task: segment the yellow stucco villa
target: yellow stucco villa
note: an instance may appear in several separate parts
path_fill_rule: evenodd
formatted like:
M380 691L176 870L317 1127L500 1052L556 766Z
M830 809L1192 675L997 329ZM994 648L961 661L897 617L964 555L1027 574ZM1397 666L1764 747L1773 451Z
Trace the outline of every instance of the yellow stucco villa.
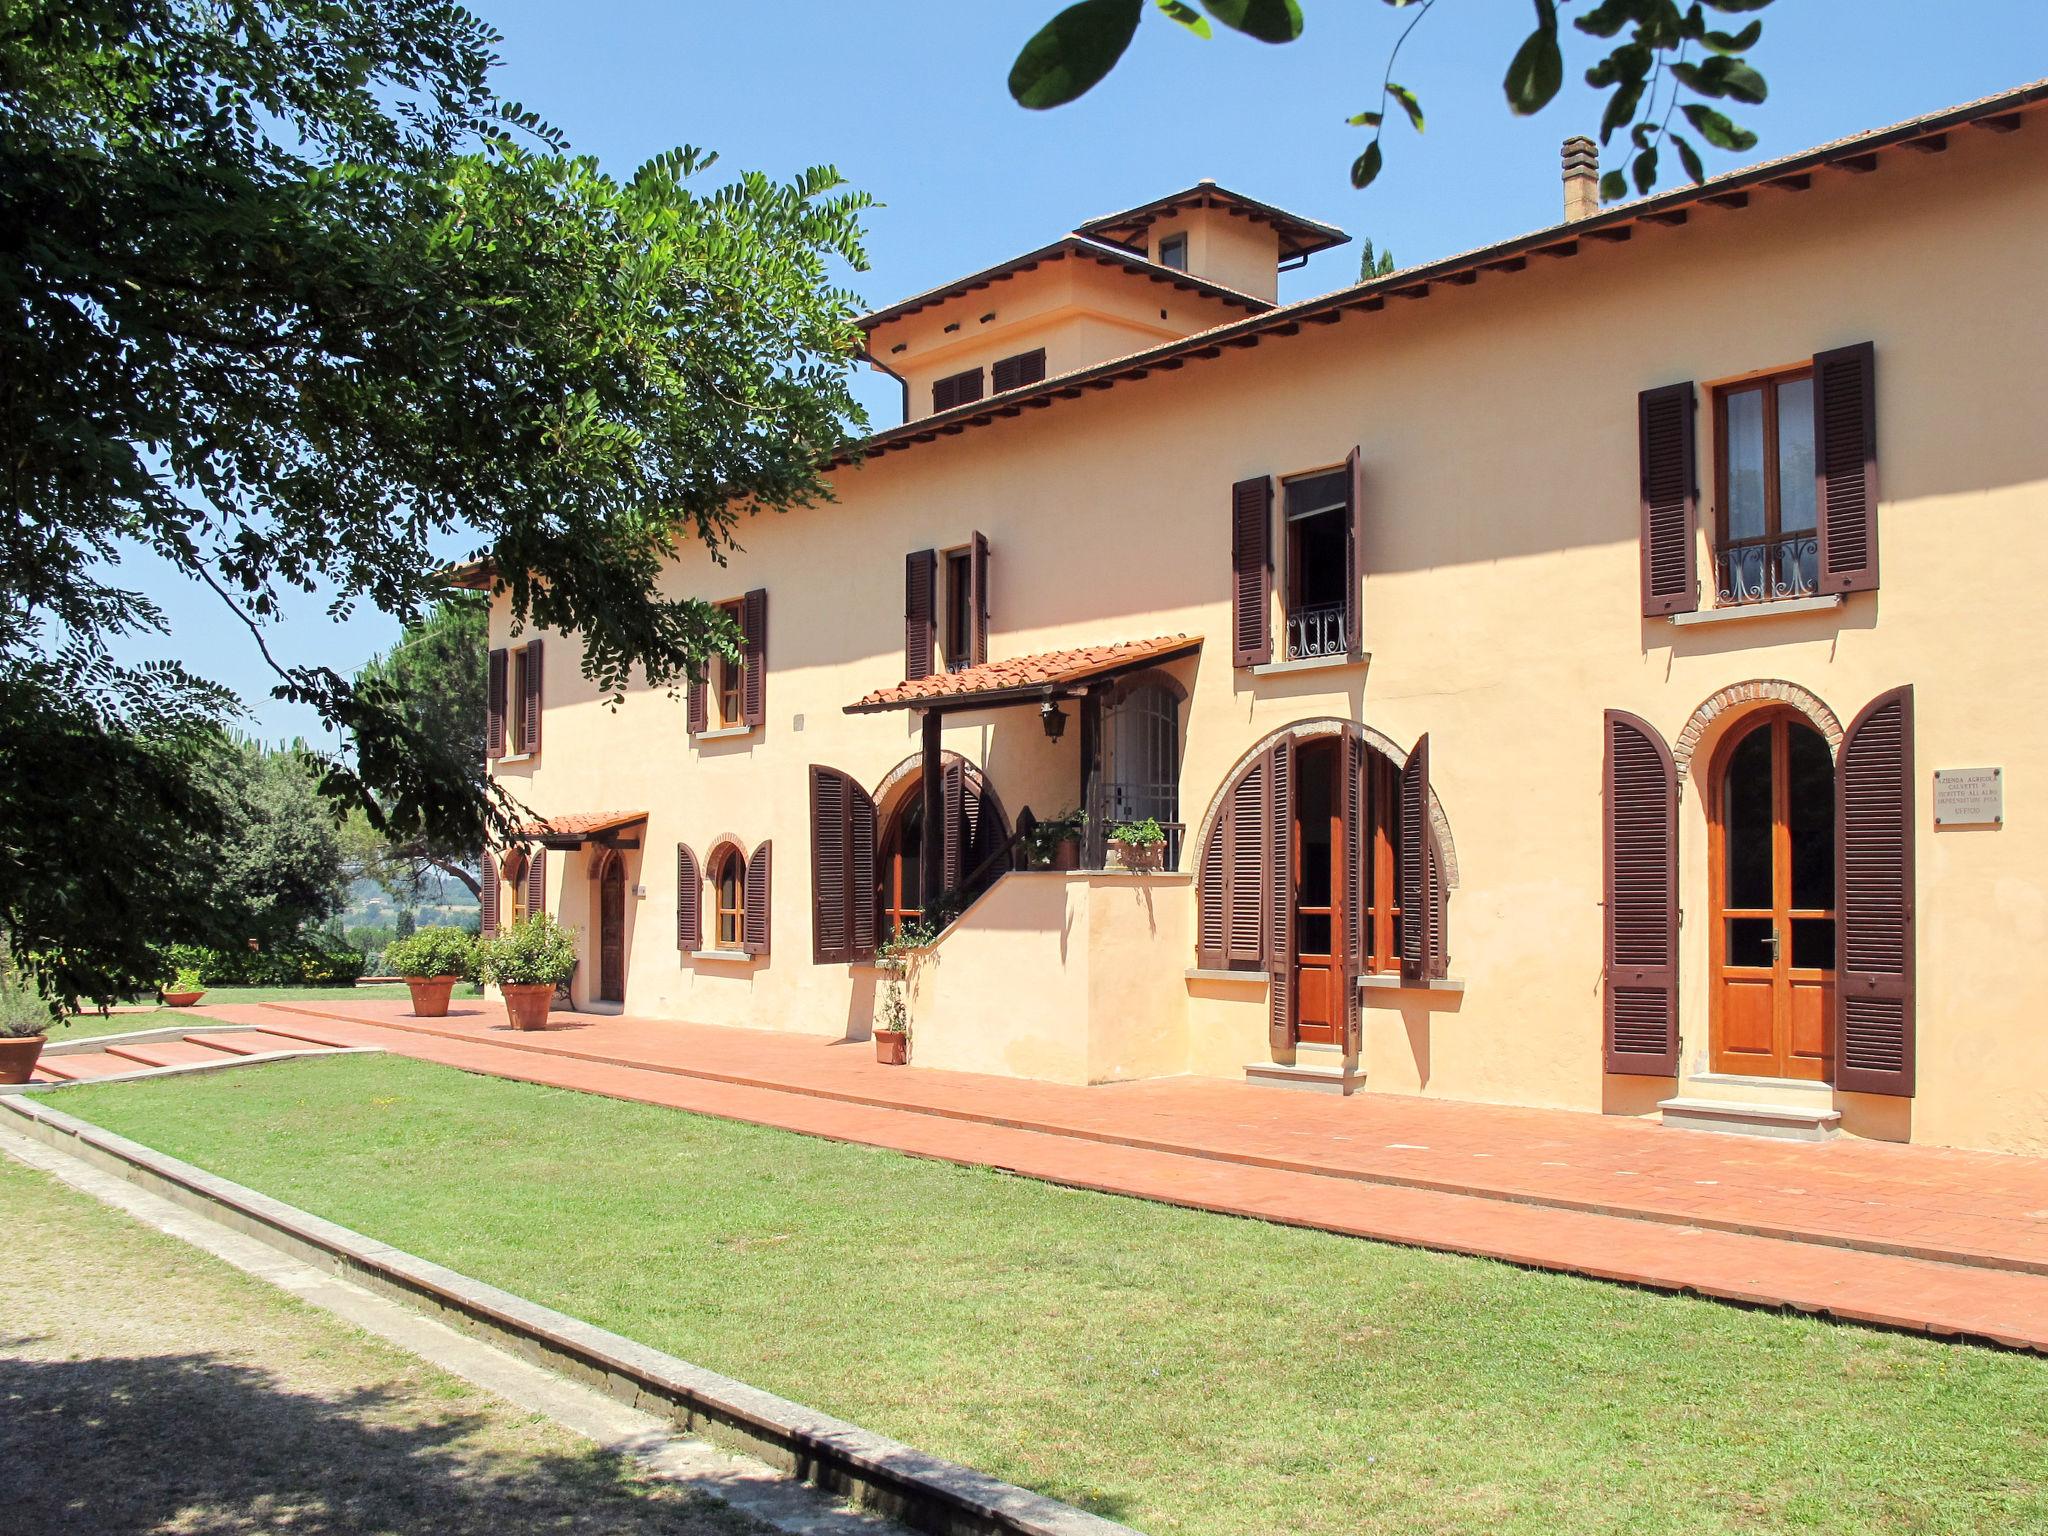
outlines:
M1341 232L1207 182L1083 225L1052 243L865 317L871 362L902 382L906 415L831 470L836 503L747 523L728 566L685 551L669 590L732 605L747 646L684 699L642 688L615 708L580 676L576 636L512 634L501 597L491 633L493 771L543 822L488 863L487 924L542 907L581 931L574 1008L864 1039L881 1003L877 946L919 913L943 917L912 996L913 1064L1082 1084L1186 1073L1348 1093L1416 1094L1651 1117L1680 1126L2048 1152L2048 798L2048 605L1992 581L2047 568L2048 85L2037 85L1633 203L1599 209L1583 140L1566 145L1563 222L1492 246L1281 306L1276 272L1344 242ZM1111 851L1111 830L1149 817L1167 833L1159 869ZM1088 818L1057 868L1027 867L1074 811Z

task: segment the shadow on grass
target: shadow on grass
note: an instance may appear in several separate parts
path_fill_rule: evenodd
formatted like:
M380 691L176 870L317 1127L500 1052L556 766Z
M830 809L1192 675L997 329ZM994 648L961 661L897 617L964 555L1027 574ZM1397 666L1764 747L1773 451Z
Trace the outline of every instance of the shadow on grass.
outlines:
M292 1531L297 1536L344 1536L377 1531L435 1532L439 1536L520 1536L531 1531L725 1536L760 1529L711 1499L668 1487L655 1497L632 1491L620 1460L595 1447L573 1454L537 1451L517 1410L491 1416L452 1405L432 1391L358 1387L322 1397L287 1387L269 1372L204 1354L70 1360L0 1358L0 1466L8 1467L0 1525L12 1536L118 1536L163 1531ZM36 1341L12 1338L1 1349L19 1349Z

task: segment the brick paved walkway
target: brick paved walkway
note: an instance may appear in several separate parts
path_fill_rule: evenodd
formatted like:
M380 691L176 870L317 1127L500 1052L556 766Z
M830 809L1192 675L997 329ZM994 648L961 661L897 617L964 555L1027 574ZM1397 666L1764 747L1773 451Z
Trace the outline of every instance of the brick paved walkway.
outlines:
M1627 1119L1371 1094L1339 1099L1192 1077L1088 1088L877 1065L866 1042L562 1013L545 1033L514 1034L496 1004L458 1003L446 1020L414 1020L403 1001L367 1000L216 1008L218 1016L343 1044L369 1044L448 1065L1024 1173L1068 1184L1671 1289L2048 1350L2048 1160L1851 1141L1799 1144L1671 1130Z

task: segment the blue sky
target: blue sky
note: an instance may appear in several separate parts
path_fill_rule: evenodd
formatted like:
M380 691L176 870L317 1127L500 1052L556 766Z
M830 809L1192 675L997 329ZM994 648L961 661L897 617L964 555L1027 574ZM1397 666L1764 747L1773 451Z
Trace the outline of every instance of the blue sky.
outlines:
M1012 105L1003 84L1016 50L1061 0L469 0L504 35L501 89L568 132L575 146L619 172L682 142L719 150L724 168L784 173L826 162L884 203L870 217L870 271L851 280L868 301L882 304L1052 239L1081 220L1208 178L1371 239L1409 265L1556 221L1559 141L1597 128L1601 99L1577 82L1595 42L1567 31L1567 88L1535 119L1510 118L1499 88L1506 61L1531 23L1525 0L1473 0L1439 6L1408 41L1395 75L1421 94L1428 132L1388 127L1386 172L1365 194L1349 188L1347 168L1366 138L1342 119L1374 104L1387 51L1411 14L1366 0L1303 0L1308 32L1300 43L1271 48L1223 31L1206 43L1150 13L1123 64L1079 104L1032 114ZM1771 101L1739 115L1762 139L1750 156L1709 155L1709 174L2008 88L2048 71L2048 7L2039 0L1776 0L1753 60L1770 79ZM124 574L170 611L175 635L143 652L172 655L241 691L264 738L313 733L311 712L274 703L254 648L212 600L139 563ZM270 642L282 658L352 668L397 637L394 624L372 612L333 622L324 595L295 601ZM1331 251L1283 279L1283 299L1338 287L1356 277L1356 246ZM871 374L860 393L879 425L894 420L897 387Z

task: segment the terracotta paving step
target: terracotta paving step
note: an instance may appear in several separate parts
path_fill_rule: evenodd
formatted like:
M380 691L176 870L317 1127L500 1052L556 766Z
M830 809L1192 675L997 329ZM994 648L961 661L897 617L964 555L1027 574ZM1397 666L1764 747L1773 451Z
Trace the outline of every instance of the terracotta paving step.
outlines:
M218 1063L228 1058L224 1052L181 1038L170 1038L126 1044L109 1045L107 1055L126 1060L133 1064L132 1068L181 1066L202 1063Z
M1260 1167L1935 1260L2048 1274L2048 1160L1869 1143L1775 1144L1725 1137L1730 1145L1702 1147L1700 1137L1609 1117L1367 1094L1327 1105L1227 1082L1182 1078L1085 1088L943 1071L889 1069L815 1037L631 1019L558 1014L547 1032L513 1033L490 1004L458 1004L444 1020L417 1020L396 1000L266 1006L440 1039L485 1041L503 1050L680 1075L710 1081Z
M316 1042L303 1038L258 1030L223 1034L195 1033L184 1037L191 1043L204 1046L216 1053L244 1056L284 1051L303 1051L334 1048L325 1042Z
M40 1058L35 1075L55 1081L71 1081L99 1077L138 1070L137 1063L111 1056L104 1052L87 1052Z
M355 1021L334 1025L338 1036L462 1069L643 1102L971 1165L990 1166L1066 1185L1242 1216L1756 1305L1794 1308L1882 1326L1982 1340L2048 1353L2048 1278L1510 1201L1267 1168L728 1083L679 1074L508 1048L501 1042L395 1030Z

